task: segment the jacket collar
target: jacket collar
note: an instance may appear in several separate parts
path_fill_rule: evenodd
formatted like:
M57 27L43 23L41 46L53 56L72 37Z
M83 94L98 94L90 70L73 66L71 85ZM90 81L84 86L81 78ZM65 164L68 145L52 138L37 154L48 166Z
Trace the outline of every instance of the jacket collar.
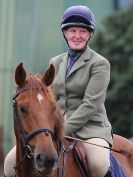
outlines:
M91 55L91 49L87 46L86 50L85 51L74 64L71 70L66 79L75 71L77 70L84 65L85 65L85 61L89 60ZM62 79L65 81L66 71L67 63L67 59L68 53L66 53L62 59L62 61L59 68L60 74Z

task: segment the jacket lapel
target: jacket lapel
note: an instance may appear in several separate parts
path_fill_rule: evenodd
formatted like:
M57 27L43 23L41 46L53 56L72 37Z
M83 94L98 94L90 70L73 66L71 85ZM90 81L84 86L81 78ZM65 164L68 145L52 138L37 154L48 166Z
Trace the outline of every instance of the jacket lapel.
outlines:
M89 47L88 46L85 52L84 52L74 64L70 72L67 77L67 78L74 72L80 68L85 65L85 61L89 60L90 59L91 51Z
M67 53L62 59L62 61L59 67L59 71L60 77L64 83L65 81L66 72L67 62Z

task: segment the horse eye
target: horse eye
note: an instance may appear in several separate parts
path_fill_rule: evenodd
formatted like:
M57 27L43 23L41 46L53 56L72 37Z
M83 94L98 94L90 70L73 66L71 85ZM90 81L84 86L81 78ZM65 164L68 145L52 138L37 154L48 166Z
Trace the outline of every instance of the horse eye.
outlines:
M28 112L27 108L25 106L21 106L17 109L22 113L27 114Z

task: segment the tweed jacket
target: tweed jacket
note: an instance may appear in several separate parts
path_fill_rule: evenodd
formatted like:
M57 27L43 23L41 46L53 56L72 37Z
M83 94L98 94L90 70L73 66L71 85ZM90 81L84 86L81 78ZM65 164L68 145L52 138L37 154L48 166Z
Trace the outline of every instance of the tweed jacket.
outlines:
M97 137L104 139L112 145L112 130L111 125L107 117L107 116L104 104L106 96L106 93L110 78L110 65L107 59L106 59L88 47L84 52L74 64L70 72L67 77L65 77L66 73L67 62L67 58L68 54L64 53L51 59L50 61L55 67L56 71L56 75L53 84L53 88L55 92L57 101L63 113L65 121L64 125L65 129L65 134L75 137L83 139L87 139Z

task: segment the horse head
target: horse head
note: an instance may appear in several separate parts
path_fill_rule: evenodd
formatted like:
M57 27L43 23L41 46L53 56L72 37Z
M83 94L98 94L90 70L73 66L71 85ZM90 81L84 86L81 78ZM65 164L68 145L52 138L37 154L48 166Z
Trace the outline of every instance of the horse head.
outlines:
M42 75L27 74L24 68L22 62L16 67L15 74L16 92L13 98L14 125L15 134L16 136L17 154L16 154L18 162L16 160L16 165L20 162L25 154L31 159L34 166L34 173L38 173L35 175L39 176L39 174L47 174L51 173L53 169L54 169L58 166L59 156L61 149L61 144L63 137L63 118L61 113L56 103L54 95L50 86L54 80L55 70L53 65L50 65L46 72ZM23 165L24 161L22 164Z

